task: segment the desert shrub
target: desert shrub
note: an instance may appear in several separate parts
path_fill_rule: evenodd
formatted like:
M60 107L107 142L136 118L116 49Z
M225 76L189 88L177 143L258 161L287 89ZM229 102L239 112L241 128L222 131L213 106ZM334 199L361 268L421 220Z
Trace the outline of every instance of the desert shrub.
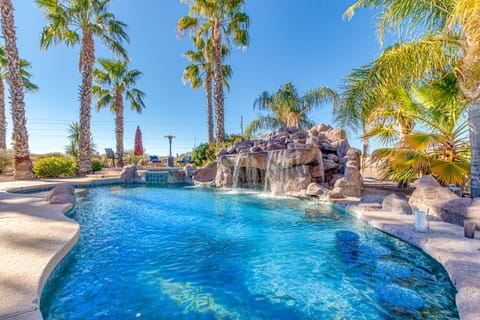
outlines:
M1 149L0 150L0 174L2 173L6 173L12 170L12 166L13 164L11 155L5 150Z
M36 176L40 178L47 177L69 177L75 175L75 162L65 157L54 156L45 158L37 159L34 164L34 172Z
M92 169L95 173L95 171L100 171L102 168L102 162L101 162L98 160L92 160Z
M204 143L197 146L197 147L192 150L192 160L196 166L202 166L202 165L206 159L207 161L206 152L206 151L210 144Z

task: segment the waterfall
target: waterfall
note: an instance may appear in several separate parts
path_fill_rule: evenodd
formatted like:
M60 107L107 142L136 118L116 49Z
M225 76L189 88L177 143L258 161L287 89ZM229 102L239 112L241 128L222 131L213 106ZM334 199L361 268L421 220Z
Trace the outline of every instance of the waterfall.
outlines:
M240 166L241 154L238 154L236 157L235 161L233 174L232 181L232 187L234 188L238 188L239 184L239 178Z
M268 192L269 183L269 177L271 165L272 160L271 162L272 153L274 152L268 152L266 166L265 174L264 179L264 192Z
M322 173L321 180L321 184L324 184L325 182L325 171L324 167L323 156L321 151L319 148L318 165L321 169L320 169Z
M288 171L287 173L288 161L286 154L288 150L284 150L276 150L269 152L266 171L265 175L265 179L264 190L268 192L268 186L270 186L270 192L276 195L284 195L288 188L287 179Z

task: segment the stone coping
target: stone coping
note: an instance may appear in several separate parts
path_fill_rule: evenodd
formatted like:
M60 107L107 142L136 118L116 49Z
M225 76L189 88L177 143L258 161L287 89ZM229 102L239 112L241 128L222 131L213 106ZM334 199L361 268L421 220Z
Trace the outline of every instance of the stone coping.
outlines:
M79 224L63 214L71 209L71 205L51 205L46 202L43 196L8 193L14 191L47 190L61 183L68 183L78 187L85 187L120 183L119 179L104 179L73 178L69 179L58 179L4 182L0 184L0 262L0 320L7 319L29 320L42 318L39 308L39 301L43 287L50 274L77 242L79 237ZM373 227L388 233L418 247L438 261L444 266L457 290L456 301L461 320L480 319L480 238L477 233L476 239L464 239L462 227L438 221L430 221L430 230L426 233L416 232L413 227L413 216L395 215L385 211L375 210L350 202L338 202L333 205L337 208L347 210Z
M341 202L334 204L334 207L346 210L375 228L390 234L421 249L443 265L457 290L456 302L461 320L480 320L480 234L476 233L475 239L464 238L464 231L462 227L440 221L429 221L429 230L425 233L414 231L414 215L400 215L356 203Z

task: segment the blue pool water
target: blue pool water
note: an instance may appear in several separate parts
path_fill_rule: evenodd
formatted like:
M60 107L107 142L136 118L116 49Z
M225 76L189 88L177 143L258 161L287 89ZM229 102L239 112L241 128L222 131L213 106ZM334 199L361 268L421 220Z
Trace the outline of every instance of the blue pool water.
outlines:
M189 188L119 187L88 188L80 193L78 205L69 215L81 224L81 240L50 277L41 298L41 310L45 319L372 319L456 319L458 315L454 300L455 292L443 267L417 249L365 225L346 213L333 210L328 206L293 199L265 198L263 194Z

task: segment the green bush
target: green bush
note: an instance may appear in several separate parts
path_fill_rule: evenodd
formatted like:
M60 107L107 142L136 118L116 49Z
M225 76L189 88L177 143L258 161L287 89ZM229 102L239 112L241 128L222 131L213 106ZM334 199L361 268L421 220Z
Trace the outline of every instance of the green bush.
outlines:
M197 147L192 150L192 160L196 166L202 166L205 160L207 160L206 151L209 146L209 144L208 143L204 143L197 146Z
M100 171L102 168L102 162L101 162L97 160L92 160L92 169L95 173L95 171Z
M6 151L2 149L0 149L0 174L10 172L12 169L12 164L13 166L12 160L12 156Z
M40 178L47 177L70 177L75 175L75 162L65 157L55 156L51 157L43 158L37 160L34 165L34 171L36 176Z

